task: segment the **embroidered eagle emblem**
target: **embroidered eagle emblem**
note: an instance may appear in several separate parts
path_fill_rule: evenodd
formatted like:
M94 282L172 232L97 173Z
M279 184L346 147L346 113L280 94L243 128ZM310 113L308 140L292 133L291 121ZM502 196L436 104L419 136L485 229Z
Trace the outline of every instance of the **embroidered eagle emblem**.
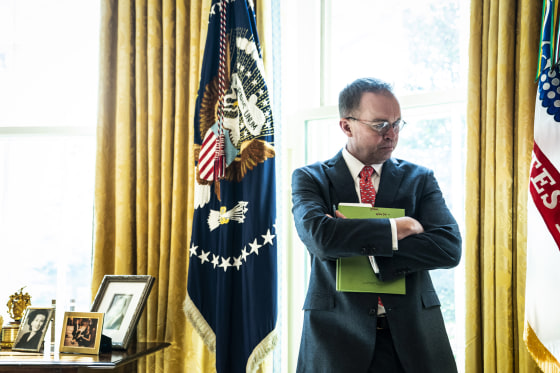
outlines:
M233 30L227 41L226 56L226 93L224 99L224 113L223 126L226 139L225 144L226 164L225 179L234 182L241 182L245 175L256 166L275 156L274 146L265 139L273 133L272 117L269 98L262 72L262 61L253 38L245 36L246 30ZM219 199L219 183L215 180L210 165L213 161L213 153L215 155L219 99L218 79L216 75L206 86L204 94L201 100L199 130L204 142L195 148L195 156L198 161L197 174L197 182L203 185L209 185L215 182L215 192ZM237 63L233 67L230 62L232 55ZM234 45L230 44L234 39Z

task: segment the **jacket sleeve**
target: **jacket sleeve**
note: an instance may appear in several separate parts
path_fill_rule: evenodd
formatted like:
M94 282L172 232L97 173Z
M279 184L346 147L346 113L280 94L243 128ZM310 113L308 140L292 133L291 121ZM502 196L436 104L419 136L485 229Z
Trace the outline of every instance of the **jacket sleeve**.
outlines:
M414 217L421 223L424 229L424 233L410 236L398 242L398 249L392 257L376 257L377 263L380 269L379 278L385 281L400 277L409 273L419 271L453 267L459 264L461 256L461 248L462 242L458 226L446 204L432 170L417 176L418 183L413 201L405 215Z
M388 256L393 256L390 224L388 219L346 219L334 218L334 208L339 202L331 193L328 177L318 169L304 167L294 171L292 178L292 210L297 231L300 238L312 255L324 260L333 260L340 257L373 255Z

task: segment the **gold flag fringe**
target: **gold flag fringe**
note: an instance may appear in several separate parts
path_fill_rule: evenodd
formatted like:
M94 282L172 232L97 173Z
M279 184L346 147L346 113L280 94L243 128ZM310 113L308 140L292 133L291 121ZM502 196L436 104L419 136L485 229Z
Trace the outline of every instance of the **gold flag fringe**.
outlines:
M541 370L545 373L560 373L560 365L558 361L550 352L540 341L534 330L531 327L528 322L525 322L524 336L524 340L528 348L529 352Z
M257 372L260 366L265 360L269 354L273 352L277 344L278 340L277 332L275 328L257 345L249 357L247 362L246 371L248 373L252 373Z
M215 334L198 309L194 304L191 299L188 293L187 294L184 303L184 310L187 317L208 348L214 354L216 350L216 338Z
M184 309L186 316L197 332L201 337L205 344L212 353L216 353L216 337L213 331L202 315L192 301L188 293L187 294L184 303ZM251 373L257 372L260 366L265 360L269 354L273 352L277 345L278 341L278 336L275 328L257 345L249 357L246 366L246 372Z

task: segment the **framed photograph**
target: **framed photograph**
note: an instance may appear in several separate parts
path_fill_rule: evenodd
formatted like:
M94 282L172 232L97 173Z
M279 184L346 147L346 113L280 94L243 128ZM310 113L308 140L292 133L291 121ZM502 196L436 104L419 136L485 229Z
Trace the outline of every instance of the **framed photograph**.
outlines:
M51 308L28 307L25 311L22 321L12 348L15 351L25 351L40 352L43 345L44 338L50 321L52 320L54 312L54 308L50 307Z
M106 275L103 279L97 294L96 294L91 311L104 313L105 317L104 319L103 334L112 339L112 347L118 349L127 349L145 305L149 294L156 278L148 275L130 275L126 276L110 275Z
M62 333L60 343L60 352L66 352L88 354L99 354L103 324L104 314L99 312L65 312L62 327Z

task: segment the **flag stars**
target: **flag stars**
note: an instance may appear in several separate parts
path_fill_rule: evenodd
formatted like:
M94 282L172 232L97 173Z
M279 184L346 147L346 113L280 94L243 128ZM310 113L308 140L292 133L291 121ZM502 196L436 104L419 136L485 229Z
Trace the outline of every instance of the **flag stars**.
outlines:
M206 252L202 249L201 248L202 254L197 257L200 258L201 262L201 264L205 264L204 263L209 261L208 257L210 253L210 251Z
M222 257L221 258L222 263L218 266L224 269L224 272L226 272L228 268L232 266L230 262L230 257L226 258Z
M254 253L257 255L259 255L259 253L258 251L261 246L262 248L262 245L258 245L256 237L252 243L249 243L249 245L251 248L251 254Z
M232 266L237 267L235 268L239 271L243 263L242 262L242 255L240 255L240 256L236 258L234 256L233 261L234 261Z
M273 235L270 233L270 229L268 229L266 235L261 235L264 239L263 246L267 244L268 242L271 246L273 244L272 240L274 239L275 235Z
M200 254L198 254L198 246L192 244L189 250L190 252L190 256L197 256L202 264L207 263L212 264L214 269L221 268L226 272L229 267L235 267L239 272L244 263L247 263L248 257L253 254L259 255L259 249L268 244L272 246L276 235L271 233L271 229L269 227L264 235L260 235L264 241L260 245L257 238L243 247L239 256L231 256L226 258L222 256L212 253L212 250L205 251L204 249L200 248ZM273 223L272 227L272 231L276 231L276 223ZM212 254L212 260L209 259L210 254Z
M196 256L197 254L197 250L198 246L196 246L193 244L192 243L190 250L190 256Z
M211 263L213 264L213 268L215 269L219 264L219 259L220 257L214 254L212 254L213 258Z
M246 249L246 245L242 250L241 254L242 258L242 260L247 261L247 259L246 259L249 254L250 256L250 254Z

